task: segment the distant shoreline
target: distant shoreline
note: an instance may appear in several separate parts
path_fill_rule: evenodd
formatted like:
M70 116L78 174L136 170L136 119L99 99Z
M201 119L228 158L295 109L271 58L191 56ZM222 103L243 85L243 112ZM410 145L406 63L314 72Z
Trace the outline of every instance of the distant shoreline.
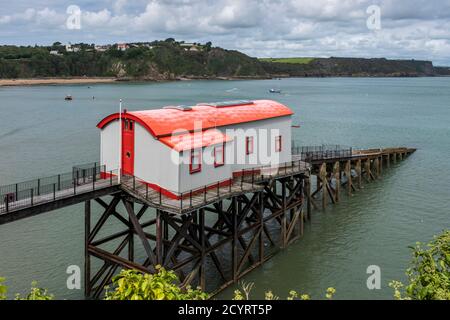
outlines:
M82 77L60 78L55 77L53 78L31 78L27 79L23 78L19 79L0 79L0 87L21 86L55 85L85 84L119 83L124 83L160 82L188 81L199 80L253 80L272 79L269 77L259 77L255 76L243 77L193 77L179 77L171 79L149 78L132 78L126 77L122 78L106 77Z
M41 78L19 79L0 79L0 87L15 86L24 86L47 85L52 85L75 84L87 84L110 83L117 82L117 78L93 77L89 77L87 78L83 77L81 78Z
M433 76L428 76L422 75L418 76L396 75L333 75L311 76L299 76L277 75L273 75L270 77L200 77L179 77L171 79L127 78L101 77L84 77L62 78L41 78L19 79L0 79L0 87L30 86L51 85L99 84L122 83L169 82L184 81L207 80L225 81L236 80L260 80L296 78L413 78L436 77L450 77L445 75Z

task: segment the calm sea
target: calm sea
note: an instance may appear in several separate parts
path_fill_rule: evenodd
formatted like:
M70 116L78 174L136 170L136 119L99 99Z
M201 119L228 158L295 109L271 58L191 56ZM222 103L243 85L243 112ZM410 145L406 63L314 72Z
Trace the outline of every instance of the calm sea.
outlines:
M245 281L255 283L254 298L261 298L267 289L284 298L291 289L311 294L315 298L322 298L327 287L334 286L337 290L336 298L369 299L392 298L392 291L387 285L392 278L402 280L410 258L409 246L418 241L426 241L450 225L450 78L386 79L364 79L331 78L327 79L293 79L258 81L205 81L147 84L123 84L0 88L0 185L72 170L72 165L99 161L99 132L95 125L101 118L118 110L118 101L121 97L129 110L147 109L172 104L184 104L235 99L275 99L290 106L296 113L294 122L302 127L294 130L295 139L303 145L340 144L361 147L405 146L418 148L418 152L386 173L381 180L366 186L363 190L323 213L316 212L302 239L247 276ZM59 298L83 298L83 291L66 289L66 268L70 265L83 265L84 216L82 204L0 227L0 276L6 277L11 293L24 292L33 280L38 280L40 286L47 288ZM382 290L369 291L366 286L368 265L381 267ZM268 94L270 88L282 89L282 94ZM231 289L221 294L220 298L228 298L233 293ZM63 101L66 94L75 96L72 102Z

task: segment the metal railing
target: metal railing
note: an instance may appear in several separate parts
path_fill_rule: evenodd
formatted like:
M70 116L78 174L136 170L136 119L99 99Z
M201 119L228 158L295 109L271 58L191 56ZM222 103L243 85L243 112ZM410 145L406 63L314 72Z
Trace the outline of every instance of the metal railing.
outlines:
M187 191L180 193L171 191L169 196L164 190L150 187L148 183L144 180L132 175L125 175L121 180L122 185L154 205L176 209L181 211L203 206L222 197L228 196L234 193L250 192L261 187L260 183L276 177L304 172L309 168L308 164L302 161L298 160L274 166L262 166L251 168L247 168L235 173L233 178L220 181Z
M24 207L28 207L45 202L49 202L76 194L83 193L117 183L117 171L105 172L106 167L95 164L91 167L85 166L78 166L73 168L72 172L69 172L51 176L3 186L0 186L0 214Z
M320 160L325 160L343 158L347 158L352 157L353 153L353 148L339 145L323 145L321 146L294 146L292 149L292 155L297 156L303 161L308 162Z

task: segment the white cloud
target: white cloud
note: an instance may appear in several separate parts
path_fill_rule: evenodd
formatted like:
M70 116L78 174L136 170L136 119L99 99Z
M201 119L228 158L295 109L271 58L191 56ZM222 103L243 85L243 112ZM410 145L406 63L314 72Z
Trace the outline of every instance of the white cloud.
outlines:
M82 31L68 30L64 27L66 17L65 8L73 2L66 0L57 1L50 0L29 1L28 9L13 2L8 3L0 15L0 38L2 42L22 41L48 43L54 40L86 41L102 43L120 41L142 41L172 37L188 41L211 41L215 44L232 49L238 49L255 56L353 56L434 59L441 63L450 63L450 0L132 0L100 0L96 1L78 0L82 12ZM374 4L381 6L382 30L375 32L366 28L367 7Z

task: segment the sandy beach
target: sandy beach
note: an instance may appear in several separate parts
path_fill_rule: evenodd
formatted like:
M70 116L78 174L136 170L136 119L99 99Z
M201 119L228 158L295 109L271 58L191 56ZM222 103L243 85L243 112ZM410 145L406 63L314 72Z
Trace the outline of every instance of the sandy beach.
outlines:
M54 85L75 84L84 84L107 83L112 83L118 80L115 78L105 78L101 77L91 78L86 78L44 78L22 79L0 79L0 86L20 86L43 85Z

